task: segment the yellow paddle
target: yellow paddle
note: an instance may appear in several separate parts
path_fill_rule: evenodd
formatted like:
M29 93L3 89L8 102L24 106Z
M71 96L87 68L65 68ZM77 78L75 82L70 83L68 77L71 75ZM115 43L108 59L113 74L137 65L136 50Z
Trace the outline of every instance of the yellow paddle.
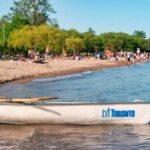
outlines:
M29 102L40 101L45 100L56 99L59 97L51 96L48 96L44 97L40 97L26 98L0 98L0 102L15 102L13 103L17 102L15 103L20 102Z

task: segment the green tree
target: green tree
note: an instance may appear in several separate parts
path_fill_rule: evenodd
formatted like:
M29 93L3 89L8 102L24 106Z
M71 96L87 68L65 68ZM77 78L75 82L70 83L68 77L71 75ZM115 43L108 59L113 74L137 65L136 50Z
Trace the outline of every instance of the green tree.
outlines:
M29 24L28 23L27 20L24 19L18 16L14 16L11 18L10 27L11 31L15 29L20 29L24 26Z
M113 51L123 51L127 49L127 40L129 43L128 38L129 37L131 36L125 33L119 32L118 33L114 33L115 35L114 34L113 47Z
M75 53L80 52L80 51L83 47L83 43L81 38L77 38L71 37L72 38L67 38L66 41L66 47L68 51Z
M55 27L49 27L48 36L48 43L47 44L49 45L47 45L50 49L56 53L60 53L58 54L62 53L62 41L64 38L64 32L61 30Z
M61 45L63 34L63 32L59 29L55 27L51 27L43 24L44 25L36 26L26 26L21 29L17 29L11 32L9 37L7 41L10 48L17 49L25 49L26 51L29 49L33 48L37 50L38 51L44 51L46 47L49 47L51 50L52 51L56 53L61 53L62 45Z
M90 27L89 26L88 32L93 34L93 36L96 32Z
M1 52L4 53L4 52L7 48L7 39L9 35L9 34L11 31L11 25L8 20L7 16L3 16L0 20L0 42Z
M143 38L139 37L135 37L133 38L135 42L135 46L134 50L137 50L135 49L139 48L143 51L146 51L147 49L147 40Z
M49 13L55 13L55 12L48 0L21 0L17 1L15 0L14 2L14 6L12 7L11 8L12 13L11 14L12 18L19 18L24 21L31 25L38 25L46 23L54 24L58 23L56 21L56 19L49 18Z
M66 32L68 38L71 37L77 38L81 37L81 35L77 30L73 29L70 29L67 31Z
M84 47L84 51L87 52L91 53L94 52L95 47L94 46L95 43L96 45L95 36L93 33L89 32L85 32L84 34L83 32L83 39Z
M138 37L145 38L146 38L146 33L143 31L136 31L138 30L134 31L133 35Z
M37 41L35 27L27 26L25 26L25 27L19 30L19 29L14 30L11 32L9 37L7 41L8 42L8 46L11 48L16 49L23 49L23 48L27 49L32 48L36 48L37 43L35 42L35 38Z
M103 51L103 47L102 38L99 36L94 36L93 41L94 41L93 46L94 50L98 50L97 49L101 51Z
M11 32L12 31L15 29L20 29L26 24L25 20L21 19L22 18L13 17L11 21L10 16L11 15L4 15L0 20L0 41L1 49L1 53L5 53L7 49L8 52L7 42L7 38L8 40L9 35Z
M104 51L105 49L114 50L115 34L114 32L106 32L108 33L104 33L99 36L102 38L103 46Z

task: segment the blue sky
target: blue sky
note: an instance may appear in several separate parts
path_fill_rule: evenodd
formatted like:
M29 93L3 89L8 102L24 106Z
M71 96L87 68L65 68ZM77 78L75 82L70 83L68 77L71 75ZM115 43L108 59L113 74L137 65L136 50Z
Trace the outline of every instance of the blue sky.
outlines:
M92 27L96 32L98 34L105 32L113 31L114 32L125 32L131 34L136 30L142 30L146 32L147 36L150 36L150 0L50 0L50 4L51 3L53 7L57 12L55 15L51 15L51 17L56 17L58 21L61 28L68 29L72 28L76 29L81 32L83 32L87 31L89 27ZM0 4L0 16L9 12L9 7L13 5L13 0L6 0Z

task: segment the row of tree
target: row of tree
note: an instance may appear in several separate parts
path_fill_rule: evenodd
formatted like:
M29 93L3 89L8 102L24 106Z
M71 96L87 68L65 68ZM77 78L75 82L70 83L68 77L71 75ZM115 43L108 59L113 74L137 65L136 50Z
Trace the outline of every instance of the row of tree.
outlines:
M112 32L104 33L98 35L94 32L92 28L89 28L87 32L83 33L76 31L78 30L72 29L68 30L60 29L58 25L57 20L50 18L50 13L55 13L55 11L52 7L48 0L22 0L18 1L14 1L14 5L11 9L11 13L2 17L0 20L0 48L2 53L11 53L9 52L18 53L27 53L28 50L33 48L40 52L44 52L46 47L50 47L50 50L58 54L62 54L64 52L69 54L77 52L80 53L94 53L96 49L102 51L106 50L119 51L134 51L139 47L142 51L147 50L147 45L148 41L146 38L145 32L141 31L136 31L131 35L124 33L120 32L116 33Z
M29 49L35 49L38 51L44 52L45 48L48 47L54 52L60 54L62 53L62 49L65 49L67 53L79 52L80 53L92 53L96 50L105 51L103 50L122 51L135 51L139 47L142 51L147 50L147 45L148 41L144 38L136 35L130 35L126 33L119 32L119 33L110 32L97 35L90 29L86 32L85 33L81 33L73 29L69 30L64 30L51 26L44 24L43 25L35 26L24 26L20 29L16 29L10 32L8 37L6 41L6 45L7 49L12 50L15 52L20 53L24 51L25 53ZM4 41L3 43L1 39L1 42L3 45Z

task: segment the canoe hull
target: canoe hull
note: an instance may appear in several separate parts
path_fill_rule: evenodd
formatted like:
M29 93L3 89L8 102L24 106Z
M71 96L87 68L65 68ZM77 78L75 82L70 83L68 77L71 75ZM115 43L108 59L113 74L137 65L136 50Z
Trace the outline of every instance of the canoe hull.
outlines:
M0 123L19 124L75 124L84 125L105 124L148 124L150 120L150 103L129 103L101 104L96 103L98 104L89 103L85 104L81 103L56 103L52 104L1 104L0 107Z

